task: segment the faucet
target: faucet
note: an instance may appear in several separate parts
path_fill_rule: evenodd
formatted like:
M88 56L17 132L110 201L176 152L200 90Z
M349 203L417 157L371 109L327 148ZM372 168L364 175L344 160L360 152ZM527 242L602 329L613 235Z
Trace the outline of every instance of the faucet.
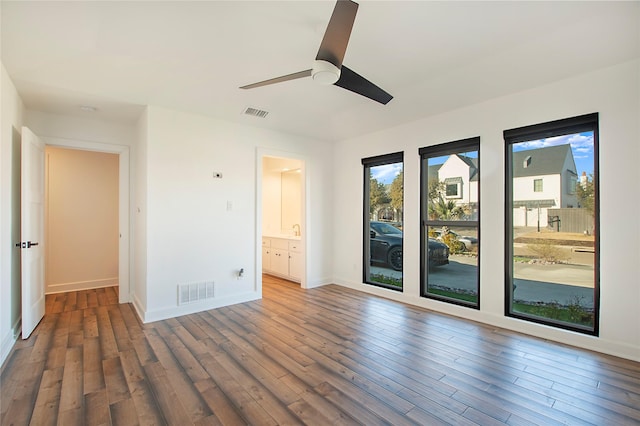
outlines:
M293 225L294 235L296 236L300 236L300 226L299 224L295 224Z

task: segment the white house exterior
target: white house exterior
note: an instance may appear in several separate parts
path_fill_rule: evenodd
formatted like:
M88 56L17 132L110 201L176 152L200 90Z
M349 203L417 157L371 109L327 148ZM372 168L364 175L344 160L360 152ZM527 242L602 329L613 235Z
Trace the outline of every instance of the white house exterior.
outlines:
M513 226L547 227L548 223L548 208L578 208L578 202L576 192L576 188L578 176L570 144L561 145L531 150L512 152L513 194Z
M478 182L477 159L453 154L442 165L438 171L438 177L439 181L445 184L445 198L454 200L461 205L469 205L478 201Z
M429 166L429 179L436 179L444 185L442 196L449 201L455 201L457 205L464 207L464 209L471 212L471 216L477 218L478 186L479 171L477 165L477 158L473 158L462 155L451 154L443 164Z
M576 193L578 176L570 145L566 144L556 146L513 152L513 226L548 227L548 208L579 208ZM458 205L473 206L478 200L478 176L477 159L453 154L437 170L437 179L445 185L445 199L455 200Z

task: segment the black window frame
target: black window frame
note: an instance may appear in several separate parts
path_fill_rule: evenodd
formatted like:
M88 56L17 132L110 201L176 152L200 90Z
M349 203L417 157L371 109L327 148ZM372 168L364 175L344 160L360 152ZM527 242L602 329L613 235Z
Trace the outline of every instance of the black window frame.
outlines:
M477 191L477 219L473 221L432 221L428 219L428 158L456 154L472 151L478 151L477 166L478 180L481 175L480 156L480 137L478 136L426 147L419 148L419 154L421 158L420 177L420 290L420 296L431 299L479 310L481 305L480 271L481 241L480 219L481 211L481 185L479 179ZM463 224L477 228L477 263L476 272L477 302L472 303L461 300L433 294L428 292L427 284L428 266L426 249L427 233L428 226L432 226L435 222L439 225L459 227Z
M595 336L599 336L600 300L600 257L599 170L599 115L597 112L502 131L505 145L505 244L504 256L505 316L579 333ZM581 133L583 132L593 132L594 142L594 169L593 176L595 201L594 215L594 324L593 329L560 321L554 321L540 317L512 311L513 293L513 173L511 155L511 145L522 142L537 140L545 138Z
M389 164L402 163L404 168L404 151L364 158L361 161L363 166L363 235L362 239L363 243L362 270L362 277L363 283L401 292L404 292L404 283L399 287L383 283L371 281L368 272L370 265L370 233L369 229L370 219L370 168ZM402 247L404 260L404 240ZM404 279L404 268L403 266L402 276ZM403 206L404 204L404 188L403 190Z

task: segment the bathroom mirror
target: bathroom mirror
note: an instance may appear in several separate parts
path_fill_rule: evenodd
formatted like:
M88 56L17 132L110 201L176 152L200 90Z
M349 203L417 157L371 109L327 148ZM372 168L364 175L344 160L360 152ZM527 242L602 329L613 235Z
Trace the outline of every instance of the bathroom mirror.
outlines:
M281 174L281 225L282 231L299 237L300 233L301 214L302 194L301 169L297 169L284 171Z

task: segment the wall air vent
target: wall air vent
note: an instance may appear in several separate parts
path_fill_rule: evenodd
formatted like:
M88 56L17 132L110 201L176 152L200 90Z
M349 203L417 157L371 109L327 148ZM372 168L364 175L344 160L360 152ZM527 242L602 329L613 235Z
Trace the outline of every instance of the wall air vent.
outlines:
M267 111L258 109L256 108L248 107L242 112L246 115L254 116L257 117L264 118L270 113Z
M183 284L178 285L178 305L188 304L200 300L214 298L214 281L208 281L206 282Z

